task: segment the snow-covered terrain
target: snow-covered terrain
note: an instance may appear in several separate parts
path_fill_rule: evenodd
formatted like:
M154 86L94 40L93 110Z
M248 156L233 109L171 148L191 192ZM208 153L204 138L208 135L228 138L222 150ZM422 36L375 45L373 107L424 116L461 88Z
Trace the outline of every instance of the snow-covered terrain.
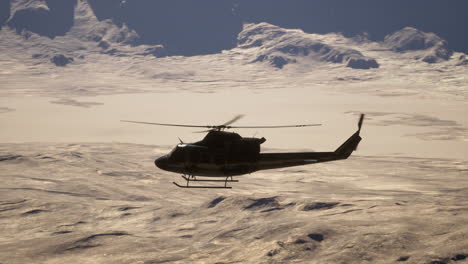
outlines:
M338 33L315 34L296 29L286 29L265 22L240 24L232 16L229 6L219 2L219 25L203 19L202 9L211 1L191 8L195 11L169 32L159 23L151 36L151 27L143 23L151 10L140 19L128 17L129 12L153 5L151 1L44 1L17 0L0 2L0 168L0 263L389 263L463 263L467 261L468 156L468 60L465 53L451 49L450 43L433 33L406 26L379 41L362 34L351 37ZM157 170L154 159L168 152L179 136L188 143L203 136L190 130L152 127L121 123L121 119L168 123L219 124L236 114L246 114L240 125L262 125L304 123L323 123L322 127L299 130L255 130L235 131L245 136L266 136L263 151L333 150L356 129L357 115L366 113L359 150L347 161L263 172L243 176L231 191L181 190L170 184L180 176ZM182 34L191 18L197 33L208 24L206 35ZM158 9L161 22L175 11L167 13ZM1 7L9 2L8 14Z
M272 88L277 87L308 87L324 84L347 91L349 86L358 86L351 89L353 93L362 91L373 94L390 95L413 95L438 98L452 95L462 99L466 98L466 83L467 69L463 53L444 49L445 54L452 54L447 58L431 57L437 55L435 48L441 46L415 46L420 49L402 52L395 47L397 41L373 42L364 37L346 38L339 34L306 34L299 30L286 30L264 23L256 25L246 24L239 34L238 47L215 54L188 57L176 56L164 57L170 54L163 45L133 45L139 36L125 25L119 27L110 20L98 20L87 3L79 1L74 11L74 24L64 36L49 37L5 26L0 33L0 48L3 58L0 64L2 83L1 94L37 94L56 97L66 97L137 92L157 92L159 87L166 91L168 86L174 89L197 89L198 84L205 88L220 90L226 87ZM405 35L409 40L432 41L436 36L418 31L405 29L392 35ZM73 59L66 67L58 67L50 60L59 55ZM436 63L430 64L420 60L430 56ZM255 66L247 65L254 61L259 63ZM283 68L279 71L269 63ZM352 67L371 69L356 70ZM264 81L275 79L273 83Z
M0 148L0 163L2 167L2 183L0 195L0 262L5 263L181 263L398 263L464 263L468 255L467 191L468 183L466 162L443 159L420 159L405 157L371 157L359 156L347 161L304 167L269 171L243 176L231 191L187 190L175 189L171 182L180 176L155 170L152 160L166 151L157 146L126 144L3 144Z
M325 44L313 38L313 35L305 35L302 31L286 30L280 28L266 23L245 25L244 29L239 35L239 48L250 49L255 48L259 49L257 56L253 62L264 61L268 61L274 66L278 68L282 68L287 64L291 62L296 62L297 58L311 58L316 61L323 62L341 63L345 62L347 66L356 69L363 69L378 68L378 64L374 59L365 57L357 50L345 48L340 48Z

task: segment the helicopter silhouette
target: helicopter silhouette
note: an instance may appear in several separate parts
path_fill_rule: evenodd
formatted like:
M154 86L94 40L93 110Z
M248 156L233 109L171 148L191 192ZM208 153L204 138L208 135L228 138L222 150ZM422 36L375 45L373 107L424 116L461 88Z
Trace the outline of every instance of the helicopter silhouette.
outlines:
M164 126L200 128L207 128L208 130L198 132L207 132L206 136L200 141L193 143L185 143L181 140L171 152L155 160L155 165L162 170L182 174L182 178L186 181L186 186L173 182L179 188L233 188L226 183L239 182L232 177L251 173L263 170L305 165L347 159L356 148L361 140L360 133L365 114L361 114L358 124L358 130L334 151L324 152L297 152L275 153L260 153L260 145L265 142L266 138L243 137L236 133L224 131L228 129L257 128L282 128L319 126L322 124L314 124L267 126L230 126L244 116L240 115L221 125L195 125L173 124L120 120L124 122ZM224 182L223 186L190 185L191 182Z

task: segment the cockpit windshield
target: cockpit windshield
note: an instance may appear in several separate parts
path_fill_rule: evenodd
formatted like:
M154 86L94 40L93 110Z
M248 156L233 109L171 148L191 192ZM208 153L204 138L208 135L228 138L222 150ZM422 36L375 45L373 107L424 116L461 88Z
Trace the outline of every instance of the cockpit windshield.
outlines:
M169 159L174 161L179 162L183 161L184 157L184 155L183 148L187 145L185 144L178 144L168 155L168 157Z

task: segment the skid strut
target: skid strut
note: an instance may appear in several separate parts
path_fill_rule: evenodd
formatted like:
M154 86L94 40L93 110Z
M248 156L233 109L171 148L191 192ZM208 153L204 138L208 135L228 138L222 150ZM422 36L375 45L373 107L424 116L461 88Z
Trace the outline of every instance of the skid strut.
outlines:
M227 186L228 181L229 182L238 182L238 180L233 180L232 176L228 176L223 180L202 179L198 179L193 175L182 175L181 177L186 181L186 185L181 185L175 182L172 183L175 185L181 188L199 188L220 189L230 189L233 187ZM192 186L191 187L190 182L224 182L224 186Z

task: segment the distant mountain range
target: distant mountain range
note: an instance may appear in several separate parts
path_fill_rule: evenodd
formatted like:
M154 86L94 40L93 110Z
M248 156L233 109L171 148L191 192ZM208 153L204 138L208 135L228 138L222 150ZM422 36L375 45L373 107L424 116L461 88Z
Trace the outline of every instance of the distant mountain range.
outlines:
M231 49L237 45L237 37L244 23L256 23L265 22L285 28L296 28L308 33L321 33L339 32L348 37L365 33L369 39L383 41L384 37L407 26L413 27L425 32L433 32L448 42L448 48L468 54L468 36L465 31L468 25L468 17L465 12L468 8L468 0L394 0L390 1L372 0L349 1L331 0L222 0L199 0L195 1L179 0L86 0L99 21L109 19L117 26L125 25L139 36L132 44L163 44L170 54L192 55L216 53L226 49ZM52 38L66 34L75 23L74 10L78 4L77 0L0 0L0 28L6 25L19 31L26 30Z

